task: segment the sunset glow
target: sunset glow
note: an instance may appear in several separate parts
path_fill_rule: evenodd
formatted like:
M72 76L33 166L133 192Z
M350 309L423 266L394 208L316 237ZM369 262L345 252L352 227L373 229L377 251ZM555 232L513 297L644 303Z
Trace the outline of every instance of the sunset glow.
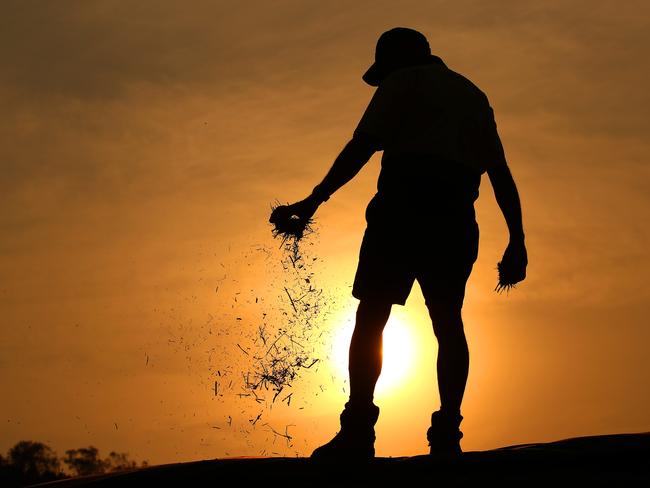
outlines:
M313 232L303 243L309 266L297 287L293 267L282 268L280 242L273 237L269 220L272 205L303 200L322 179L352 134L375 91L360 79L373 61L378 35L395 26L410 26L426 35L434 54L487 93L522 202L529 263L526 280L508 293L496 294L497 266L509 241L508 231L486 174L475 207L480 230L479 254L467 286L463 314L470 351L470 372L463 402L463 449L470 451L595 434L650 431L650 378L648 308L650 301L650 89L650 2L589 0L562 2L443 0L325 2L296 0L235 2L150 0L130 2L80 1L4 2L0 23L0 370L0 455L22 440L44 441L58 453L90 445L156 464L234 456L307 456L339 428L339 415L348 397L347 354L357 301L351 294L370 199L375 195L382 154L377 152L353 179L317 209ZM439 406L436 372L437 345L419 285L415 284L405 306L394 306L384 337L384 366L375 398L382 411L376 428L378 456L423 455L431 412ZM308 360L275 368L282 382L250 387L256 367L300 307L290 302L311 286L320 307L299 335L281 338L278 356L300 343ZM436 229L425 217L399 236L405 248Z

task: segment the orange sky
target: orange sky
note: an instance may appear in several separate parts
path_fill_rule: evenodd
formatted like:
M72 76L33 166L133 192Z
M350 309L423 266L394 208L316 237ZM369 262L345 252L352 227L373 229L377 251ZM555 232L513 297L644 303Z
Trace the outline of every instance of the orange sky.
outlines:
M650 430L648 287L649 138L650 6L644 1L521 2L517 1L290 2L154 2L5 2L0 20L0 308L0 453L21 439L45 440L57 451L93 444L105 451L118 450L155 463L233 455L306 454L335 432L346 385L338 367L325 361L296 385L295 402L265 410L264 417L278 431L291 423L292 448L260 426L250 427L251 404L230 395L215 399L210 387L214 367L241 360L229 339L206 338L204 325L212 319L214 331L255 326L249 309L234 300L235 293L259 294L271 308L278 295L278 272L255 246L275 247L267 221L271 201L303 198L318 182L352 132L373 92L359 78L372 60L377 35L396 24L425 32L435 53L482 88L490 97L510 164L522 196L530 263L528 281L508 296L494 295L495 267L508 237L486 178L477 206L481 235L480 255L469 283L464 313L472 361L464 409L466 451L580 435ZM428 414L437 407L434 370L435 344L418 288L394 318L417 339L417 360L401 387L386 390L377 400L383 412L378 426L377 455L424 453ZM319 235L311 251L319 257L317 280L334 298L335 313L321 325L329 335L347 325L356 301L348 295L364 224L363 211L374 190L380 158L376 155L359 176L318 211ZM207 360L209 346L221 352Z

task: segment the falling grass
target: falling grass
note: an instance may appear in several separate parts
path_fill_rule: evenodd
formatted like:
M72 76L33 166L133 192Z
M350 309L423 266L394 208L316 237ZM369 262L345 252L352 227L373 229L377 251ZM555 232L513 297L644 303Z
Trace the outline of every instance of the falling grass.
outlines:
M217 263L218 285L210 284L210 295L217 294L217 300L230 302L221 305L219 314L209 314L203 323L188 321L178 322L178 310L172 309L168 315L173 322L167 344L185 357L188 371L195 375L200 370L201 379L212 399L220 403L241 407L239 412L223 411L222 429L240 433L247 438L255 430L259 433L267 430L290 443L291 437L285 429L271 429L273 406L278 404L298 411L304 409L318 389L311 390L305 387L322 362L322 354L327 354L328 330L321 328L325 317L333 312L335 305L331 292L325 293L319 286L316 271L320 261L312 252L317 234L314 220L272 228L273 241L270 245L256 244L240 251L241 259L247 266L260 265L271 279L245 290L239 276L223 272ZM222 268L230 270L232 266L221 263Z
M314 233L313 219L301 220L292 215L275 221L272 231L272 236L280 241L281 256L280 260L284 274L283 285L278 289L281 307L280 323L265 323L256 327L255 347L244 349L240 344L236 346L250 358L250 369L243 377L243 393L239 397L250 397L259 403L263 401L273 404L279 398L289 406L294 393L287 391L291 389L304 370L310 369L320 361L316 354L313 338L318 334L317 320L327 305L321 290L314 285L314 274L311 268L316 258L305 256L302 245L306 237ZM272 207L274 212L280 205Z

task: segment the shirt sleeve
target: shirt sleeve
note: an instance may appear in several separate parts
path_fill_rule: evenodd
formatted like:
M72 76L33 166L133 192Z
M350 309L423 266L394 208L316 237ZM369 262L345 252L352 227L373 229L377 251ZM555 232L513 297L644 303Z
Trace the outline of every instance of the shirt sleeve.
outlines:
M484 125L483 135L484 155L483 153L484 166L486 170L497 167L507 165L505 154L498 132L493 110L492 107L488 106Z
M390 76L382 82L376 90L357 126L354 132L355 137L360 135L369 139L375 144L378 150L383 150L388 142L395 128L399 126L402 115L403 102L402 104L403 92L398 77L394 76Z

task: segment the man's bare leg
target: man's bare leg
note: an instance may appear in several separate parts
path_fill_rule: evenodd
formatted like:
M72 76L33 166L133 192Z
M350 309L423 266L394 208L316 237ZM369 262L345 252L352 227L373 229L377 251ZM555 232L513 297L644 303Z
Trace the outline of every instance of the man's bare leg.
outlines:
M462 434L458 428L462 419L461 406L467 381L469 368L469 353L461 313L462 304L458 304L441 301L436 302L427 302L439 348L437 362L438 385L441 405L440 410L432 415L432 425L427 434L431 448L431 454L453 454L460 453L460 441Z
M378 300L362 300L359 304L357 311L355 327L350 344L349 355L350 399L351 403L372 403L375 386L380 375L382 366L382 334L391 312L392 303Z
M437 366L438 382L441 404L441 410L451 413L459 414L468 376L469 364L469 352L464 330L464 326L461 315L461 306L440 302L428 303L430 315L433 323L434 332L438 341L438 351Z
M382 361L382 334L390 313L392 304L374 300L362 300L358 307L355 326L350 346L349 362L350 384L350 399L340 416L341 428L333 439L313 452L312 458L370 458L374 456L374 446L375 436L374 427L379 414L379 409L373 402L374 388L381 371Z

